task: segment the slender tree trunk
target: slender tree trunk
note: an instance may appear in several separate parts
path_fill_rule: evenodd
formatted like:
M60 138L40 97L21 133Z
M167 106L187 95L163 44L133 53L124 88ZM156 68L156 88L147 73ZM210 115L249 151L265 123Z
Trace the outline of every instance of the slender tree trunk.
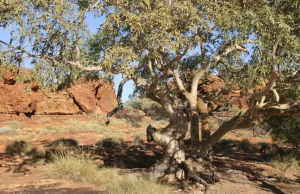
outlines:
M194 109L194 110L191 111L191 127L190 131L191 137L191 143L192 153L195 153L195 150L196 152L200 144L200 140L199 127L199 115L198 111Z
M201 130L201 142L207 140L210 136L211 135L210 128L210 120L207 107L201 98L199 98L197 104L199 112L200 112L202 125Z

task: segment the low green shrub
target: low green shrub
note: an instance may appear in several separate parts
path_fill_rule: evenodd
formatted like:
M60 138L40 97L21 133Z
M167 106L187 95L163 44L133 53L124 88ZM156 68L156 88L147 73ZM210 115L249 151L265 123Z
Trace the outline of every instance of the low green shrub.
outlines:
M141 110L147 114L145 115L150 117L154 120L166 120L168 117L168 115L164 108L159 104L149 99L146 98L143 98L139 99L133 100L127 103L127 104L135 109Z

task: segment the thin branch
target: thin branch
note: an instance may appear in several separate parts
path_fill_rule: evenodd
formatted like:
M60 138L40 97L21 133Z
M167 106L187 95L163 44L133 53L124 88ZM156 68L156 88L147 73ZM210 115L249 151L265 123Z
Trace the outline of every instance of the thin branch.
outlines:
M92 9L96 7L101 1L102 0L99 0L90 6L89 7L87 10L87 11Z
M148 59L148 67L150 71L151 78L154 79L155 76L154 71L152 65L152 63L150 59Z
M270 106L266 108L270 109L285 110L293 108L298 108L300 111L300 101L296 101L296 102L287 103L283 104L279 104L274 106Z
M129 79L130 78L126 77L120 82L118 89L117 97L118 105L117 107L112 110L112 111L107 114L107 121L105 122L107 126L110 122L110 117L118 112L118 111L123 109L122 97L123 89L123 88L125 84Z

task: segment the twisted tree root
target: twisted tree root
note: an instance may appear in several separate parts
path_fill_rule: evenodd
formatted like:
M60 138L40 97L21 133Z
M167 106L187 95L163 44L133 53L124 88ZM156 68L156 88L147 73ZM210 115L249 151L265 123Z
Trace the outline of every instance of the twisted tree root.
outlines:
M201 184L205 187L205 193L208 194L210 191L210 187L208 183L203 179L196 175L195 173L191 172L190 168L188 166L185 162L181 162L179 165L179 169L180 168L184 170L186 179L189 180L197 182Z

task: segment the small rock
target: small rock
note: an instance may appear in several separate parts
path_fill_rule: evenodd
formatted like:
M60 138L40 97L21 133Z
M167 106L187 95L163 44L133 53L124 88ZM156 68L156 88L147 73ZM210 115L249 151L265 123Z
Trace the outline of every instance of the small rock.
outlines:
M164 176L164 179L168 182L173 182L177 179L176 178L175 174L168 174Z
M185 175L183 170L181 169L179 169L176 173L176 178L180 180L181 180L185 179Z

